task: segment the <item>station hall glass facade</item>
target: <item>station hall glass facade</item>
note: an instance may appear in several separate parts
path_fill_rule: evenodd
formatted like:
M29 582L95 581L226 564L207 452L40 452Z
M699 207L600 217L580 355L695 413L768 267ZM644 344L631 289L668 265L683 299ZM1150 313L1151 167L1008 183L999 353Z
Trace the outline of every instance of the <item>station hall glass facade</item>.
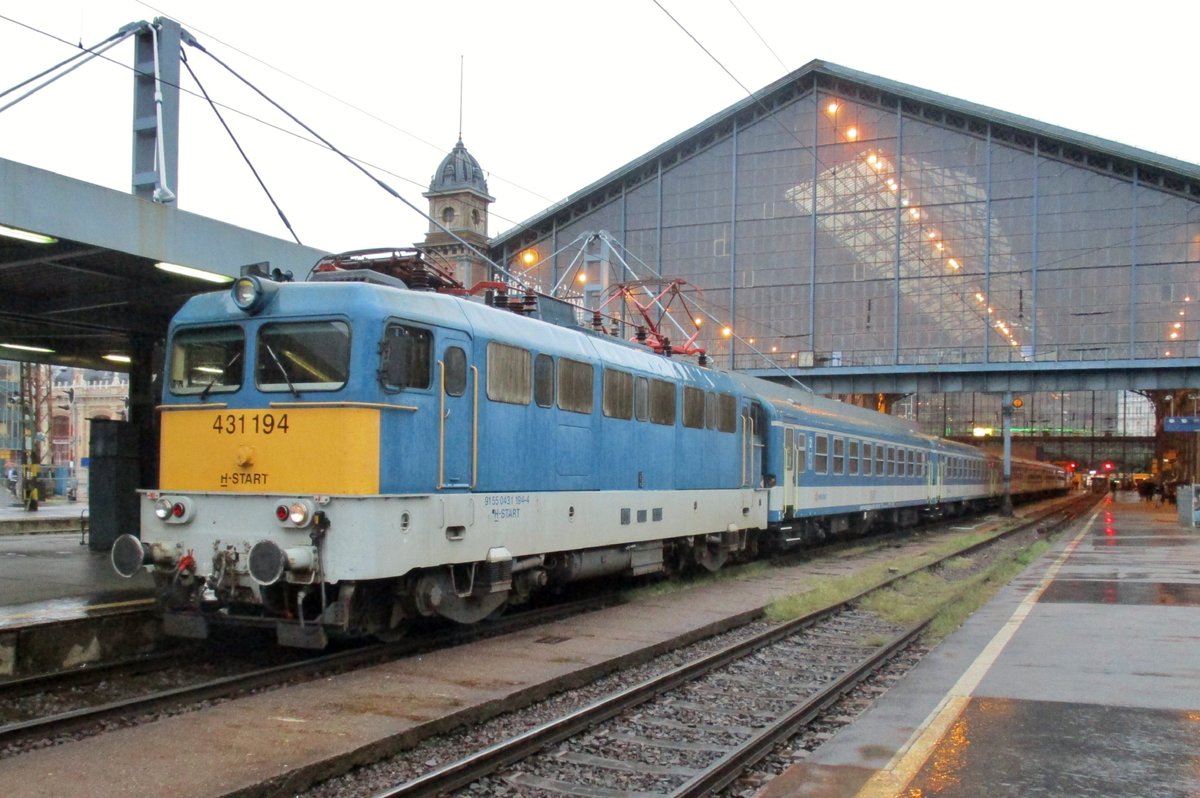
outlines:
M963 364L1164 359L1199 356L1200 168L894 83L815 62L746 102L725 111L493 243L493 252L543 289L600 280L577 250L592 231L607 231L615 242L613 257L599 263L613 283L659 276L686 280L700 319L675 318L675 337L694 335L719 367L764 368L764 359L783 367ZM519 254L536 252L533 268L516 267ZM1101 403L1114 407L1120 397L1109 392Z

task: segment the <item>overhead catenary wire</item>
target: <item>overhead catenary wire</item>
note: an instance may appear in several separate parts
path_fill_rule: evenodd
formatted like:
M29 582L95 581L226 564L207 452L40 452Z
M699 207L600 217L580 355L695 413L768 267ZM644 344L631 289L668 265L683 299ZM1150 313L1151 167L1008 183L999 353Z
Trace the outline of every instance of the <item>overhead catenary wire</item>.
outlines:
M125 25L115 33L89 48L84 49L75 55L1 92L1 98L62 68L73 61L79 62L31 89L10 102L0 107L0 112L4 111L67 75L118 44L127 38L145 29L150 24L143 21ZM30 26L4 15L0 15L2 19L33 30Z
M278 214L282 222L291 234L296 243L302 245L302 243L282 209L268 188L216 105L192 68L187 58L186 52L181 49L181 60L187 70L206 100L245 162Z
M181 29L181 38L186 44L195 48L212 59L249 88L336 154L346 161L385 191L427 220L442 232L448 235L484 261L506 276L523 289L532 290L524 281L437 220L408 200L389 185L342 151L316 131L278 103L218 57L210 52L189 33Z

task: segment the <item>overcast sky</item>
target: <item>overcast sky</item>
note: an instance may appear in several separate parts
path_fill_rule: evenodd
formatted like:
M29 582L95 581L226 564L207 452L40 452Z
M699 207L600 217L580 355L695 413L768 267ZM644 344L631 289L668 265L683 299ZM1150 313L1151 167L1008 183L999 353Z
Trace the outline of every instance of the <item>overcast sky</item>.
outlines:
M812 3L795 0L612 0L601 3L542 0L259 2L220 0L0 0L0 91L4 91L137 20L169 15L254 86L368 168L421 210L433 171L456 142L460 127L460 59L463 68L461 129L464 143L487 173L493 203L490 233L495 236L815 58L1193 163L1200 163L1200 114L1192 85L1195 49L1187 45L1200 25L1200 3L1148 0L1132 4L919 2ZM202 52L185 47L188 59L302 242L328 251L409 245L425 237L429 222L329 152ZM0 156L127 192L130 185L133 44L130 40L0 114ZM180 208L287 239L292 238L214 115L201 100L185 94L181 112L180 175L169 175ZM0 97L2 107L22 92Z

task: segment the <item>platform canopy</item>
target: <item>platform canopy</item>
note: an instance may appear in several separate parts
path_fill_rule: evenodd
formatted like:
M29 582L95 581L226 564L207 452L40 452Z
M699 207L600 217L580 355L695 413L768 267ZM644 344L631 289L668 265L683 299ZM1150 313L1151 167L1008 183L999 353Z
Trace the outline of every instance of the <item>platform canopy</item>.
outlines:
M192 294L221 289L254 263L291 271L300 279L326 253L117 191L0 158L0 359L25 360L120 371L146 342L163 337L169 317ZM161 269L156 264L173 264L209 273L216 282Z

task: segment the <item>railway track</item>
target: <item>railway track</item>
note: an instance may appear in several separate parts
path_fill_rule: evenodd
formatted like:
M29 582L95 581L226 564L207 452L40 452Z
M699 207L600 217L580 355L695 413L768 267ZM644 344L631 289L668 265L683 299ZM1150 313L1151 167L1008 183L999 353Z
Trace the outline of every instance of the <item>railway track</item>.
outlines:
M922 634L930 618L908 628L895 627L855 607L866 595L891 586L921 570L927 570L1032 529L1044 534L1072 519L1085 502L1070 510L1053 512L893 578L836 605L765 630L414 779L377 794L376 798L391 798L444 795L461 789L466 794L577 795L595 798L664 795L676 798L710 795L733 783L744 771L813 721Z
M620 599L609 594L514 614L480 626L445 628L419 638L384 644L373 644L315 655L285 649L286 661L261 667L251 662L219 664L228 674L213 677L210 660L223 658L225 653L192 647L156 657L139 658L91 669L59 672L0 684L0 744L0 757L18 753L30 744L136 721L138 717L169 711L186 711L187 707L264 689L330 675L414 655L436 648L453 646L557 620L613 604ZM74 708L48 713L34 709L35 717L14 719L20 712L22 698L32 698L34 707L59 706L64 702L80 704ZM95 689L100 682L144 678L148 686L170 682L174 686L148 690L132 684L122 688ZM133 693L106 702L96 698L123 692ZM189 656L203 662L181 665ZM158 671L168 672L155 678L150 678Z

